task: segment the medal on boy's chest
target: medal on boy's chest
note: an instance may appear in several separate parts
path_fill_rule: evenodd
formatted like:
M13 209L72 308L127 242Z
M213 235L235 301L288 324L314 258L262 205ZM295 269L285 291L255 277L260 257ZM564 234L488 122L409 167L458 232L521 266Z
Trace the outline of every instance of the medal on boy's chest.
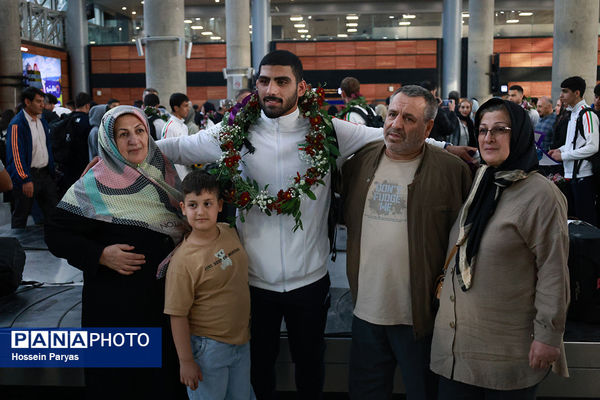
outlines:
M221 269L224 270L228 267L232 265L232 261L229 256L225 253L224 249L220 249L215 255L220 261L221 259Z

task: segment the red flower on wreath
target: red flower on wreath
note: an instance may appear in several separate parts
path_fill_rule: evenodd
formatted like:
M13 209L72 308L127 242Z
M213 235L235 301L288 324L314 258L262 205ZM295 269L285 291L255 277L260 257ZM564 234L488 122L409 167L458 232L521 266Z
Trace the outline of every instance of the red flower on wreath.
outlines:
M236 154L236 155L231 156L224 159L224 162L227 167L234 167L241 158L240 155Z
M319 115L316 116L311 118L310 117L310 122L313 127L315 127L322 123L323 121L322 117Z
M250 201L250 196L249 192L246 191L241 194L239 199L238 201L238 205L241 207L243 207L247 205Z

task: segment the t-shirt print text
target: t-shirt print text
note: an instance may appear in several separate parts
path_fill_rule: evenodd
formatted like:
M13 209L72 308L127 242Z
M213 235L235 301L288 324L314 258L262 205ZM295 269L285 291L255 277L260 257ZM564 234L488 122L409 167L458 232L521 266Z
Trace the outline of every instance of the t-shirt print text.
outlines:
M218 259L211 264L204 267L205 271L209 271L214 267L220 265L222 270L224 270L228 267L233 265L232 261L230 256L240 251L241 249L237 248L228 253L226 253L223 248L213 255Z
M373 182L374 187L371 198L369 198L369 207L372 214L371 218L399 221L406 221L406 189L404 186L391 183L386 180L382 182Z

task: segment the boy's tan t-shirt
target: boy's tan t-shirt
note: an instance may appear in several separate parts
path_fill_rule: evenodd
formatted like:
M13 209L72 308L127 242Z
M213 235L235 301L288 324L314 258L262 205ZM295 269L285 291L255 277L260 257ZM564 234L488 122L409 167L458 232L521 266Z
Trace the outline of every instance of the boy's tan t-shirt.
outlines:
M249 341L250 300L248 281L248 260L247 255L240 242L236 231L226 224L218 223L220 234L216 240L205 246L199 246L191 243L186 239L176 251L171 260L166 277L165 314L188 317L191 334L206 337L229 344L245 344Z

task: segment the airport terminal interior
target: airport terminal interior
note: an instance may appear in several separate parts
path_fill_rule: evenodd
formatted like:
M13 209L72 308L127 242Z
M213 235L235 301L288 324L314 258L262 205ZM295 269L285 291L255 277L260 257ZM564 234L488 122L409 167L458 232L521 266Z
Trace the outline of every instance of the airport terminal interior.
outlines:
M518 84L529 101L547 96L555 103L560 93L560 82L568 76L581 75L589 85L584 98L592 105L600 66L600 20L598 0L253 0L1 0L0 5L9 9L0 20L0 112L17 106L20 90L33 84L56 97L59 106L66 107L81 91L90 94L95 104L104 105L114 100L124 106L142 101L145 87L157 88L161 103L168 109L170 93L184 92L193 105L213 104L215 110L224 112L235 103L235 95L242 88L254 89L254 75L263 56L272 50L288 50L300 57L308 84L325 88L325 101L339 111L345 106L339 84L348 75L360 80L360 93L374 109L404 85L428 81L438 85L438 96L445 100L453 90L462 98L484 101L493 96L506 96L509 88ZM21 283L14 293L0 297L0 328L80 327L83 272L50 253L44 240L42 215L34 210L25 228L11 228L11 194L5 192L0 207L0 237L16 237L27 255ZM330 256L327 267L331 281L331 300L325 332L325 399L348 399L348 369L352 327L353 305L346 273L346 228L338 224L335 261ZM600 317L569 313L564 336L570 379L551 374L539 385L538 399L600 399ZM0 368L0 399L20 399L46 397L82 398L85 382L82 368ZM277 364L277 389L282 399L295 398L294 367L288 351L286 323L281 324L281 350ZM405 399L405 387L397 370L394 380L394 399ZM592 309L600 314L600 275ZM572 301L582 288L571 286ZM587 24L586 30L572 32Z

